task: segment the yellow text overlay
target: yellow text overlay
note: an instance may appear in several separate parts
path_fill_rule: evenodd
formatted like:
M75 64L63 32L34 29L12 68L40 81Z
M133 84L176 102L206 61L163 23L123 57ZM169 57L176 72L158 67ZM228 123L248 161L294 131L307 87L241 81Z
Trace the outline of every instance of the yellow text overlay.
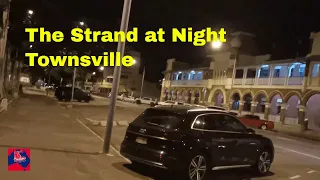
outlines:
M224 29L225 28L221 28L219 32L215 31L214 31L210 28L203 29L199 31L193 31L193 29L191 28L180 28L182 29L173 28L172 31L172 42L186 42L193 43L194 46L203 46L208 43L210 42L214 42L219 41L223 43L226 42L226 36L225 38L226 32Z
M121 55L120 52L105 52L104 51L103 56L90 56L86 55L82 56L49 56L41 55L40 57L38 53L25 53L25 57L29 58L29 66L35 66L35 63L36 64L42 67L45 67L49 65L52 66L76 66L74 67L80 66L87 67L92 65L95 66L112 66L110 67L119 66L131 67L134 63L134 60L132 56L127 56L129 55L123 56L121 59Z

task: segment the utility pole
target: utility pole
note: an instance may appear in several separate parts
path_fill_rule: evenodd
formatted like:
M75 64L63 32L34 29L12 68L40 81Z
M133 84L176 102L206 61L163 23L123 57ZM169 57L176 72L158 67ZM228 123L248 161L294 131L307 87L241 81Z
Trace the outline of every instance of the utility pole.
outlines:
M140 93L140 100L142 98L143 90L144 81L145 75L145 65L143 69L142 81Z
M73 103L74 93L75 84L76 74L76 67L74 67L73 76L72 89L71 103L72 101Z
M115 67L113 75L113 81L111 95L110 100L110 104L108 109L107 122L105 135L104 140L103 149L103 153L109 153L112 130L113 124L114 114L116 103L116 99L118 91L121 72L121 65ZM120 31L127 33L128 26L130 14L131 4L132 0L124 0L124 3L121 22ZM120 52L122 58L124 53L125 47L125 42L118 42L117 52Z

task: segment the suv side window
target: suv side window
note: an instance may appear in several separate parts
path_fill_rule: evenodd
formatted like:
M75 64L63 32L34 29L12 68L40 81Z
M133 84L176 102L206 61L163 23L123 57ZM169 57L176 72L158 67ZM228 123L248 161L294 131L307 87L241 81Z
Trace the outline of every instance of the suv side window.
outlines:
M195 129L206 130L219 130L217 120L216 120L218 116L213 114L208 114L204 115L198 116L193 125L194 130Z
M219 119L218 117L218 121L221 128L221 130L228 131L241 132L245 132L247 130L246 126L245 126L236 118L228 115L222 114L221 114Z

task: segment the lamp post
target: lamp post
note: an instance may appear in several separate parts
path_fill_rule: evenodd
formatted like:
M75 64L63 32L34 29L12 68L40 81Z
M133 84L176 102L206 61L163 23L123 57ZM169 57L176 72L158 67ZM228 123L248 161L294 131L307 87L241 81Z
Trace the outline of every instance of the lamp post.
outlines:
M144 83L145 73L145 65L143 69L142 81L140 93L140 100L142 98L143 90Z
M103 152L105 153L109 153L110 147L110 143L112 131L114 115L115 108L116 104L116 100L119 86L121 71L121 65L115 67L113 77L112 92L111 90L110 104L108 109L107 122L106 129L103 146ZM130 14L131 4L132 0L124 0L124 3L121 22L120 31L127 33L128 26ZM118 42L117 52L120 52L122 59L124 52L125 46L125 42Z
M242 44L241 41L237 35L236 37L234 37L231 41L230 46L231 44L232 50L233 50L235 54L233 67L232 76L232 82L231 86L233 86L235 75L236 77L236 65L238 60L239 52L239 48L240 48Z

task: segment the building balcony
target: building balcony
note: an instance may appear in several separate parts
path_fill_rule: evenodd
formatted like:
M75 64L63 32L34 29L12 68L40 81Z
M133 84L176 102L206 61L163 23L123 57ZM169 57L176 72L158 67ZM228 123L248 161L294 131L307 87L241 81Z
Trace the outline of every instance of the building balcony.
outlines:
M283 77L279 77L275 78L248 78L234 79L233 84L233 85L238 86L254 85L255 86L302 86L303 84L304 77L289 77L287 78Z
M167 87L207 87L208 83L208 80L176 80L168 81L170 80L165 80L164 82L164 86Z

